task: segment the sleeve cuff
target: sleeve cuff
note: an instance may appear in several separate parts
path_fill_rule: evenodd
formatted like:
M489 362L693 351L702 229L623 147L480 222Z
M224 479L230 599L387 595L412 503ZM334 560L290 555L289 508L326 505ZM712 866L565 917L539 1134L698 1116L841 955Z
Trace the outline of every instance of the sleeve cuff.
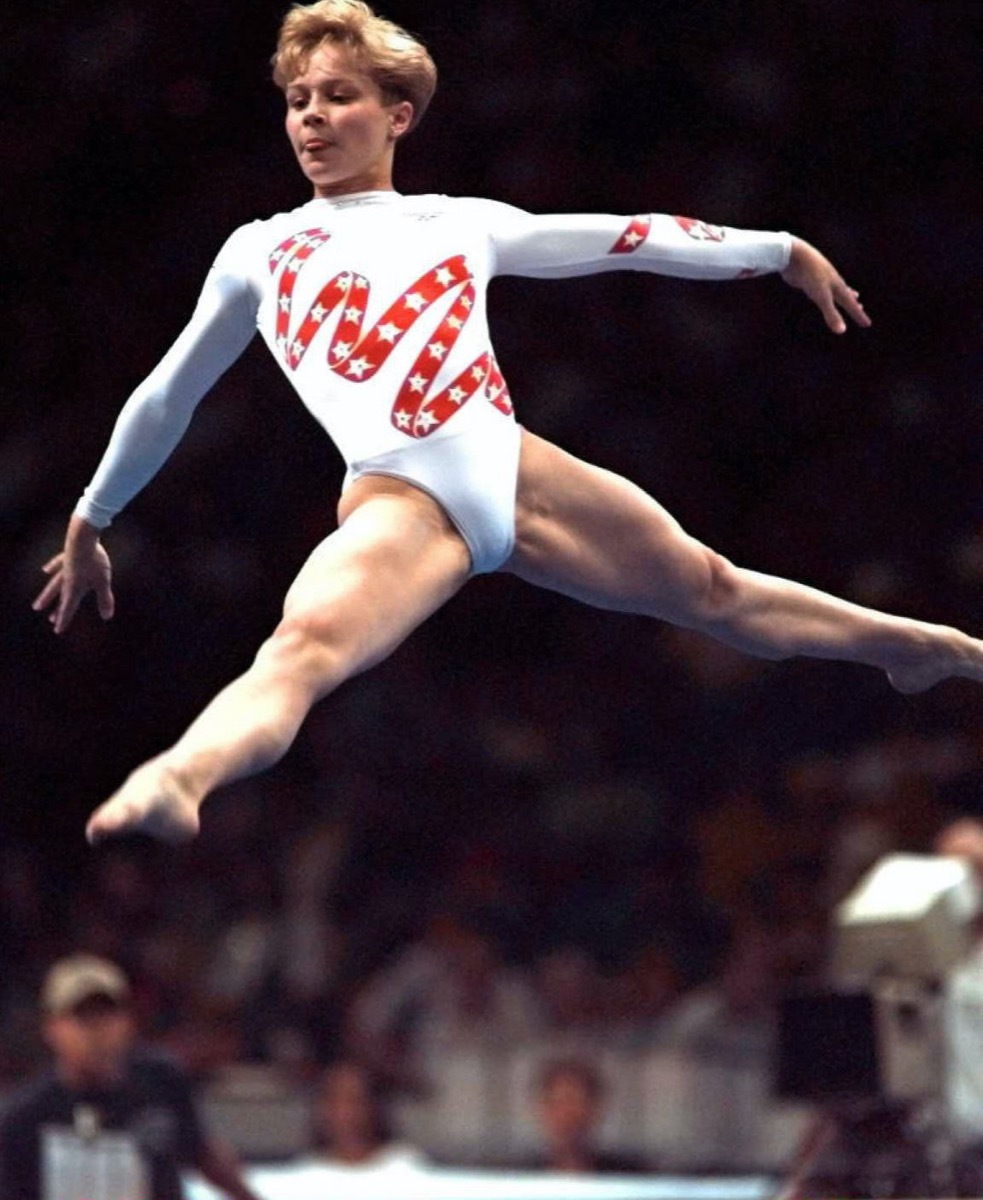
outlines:
M90 525L100 530L109 527L115 514L114 510L102 506L83 495L75 506L74 513Z

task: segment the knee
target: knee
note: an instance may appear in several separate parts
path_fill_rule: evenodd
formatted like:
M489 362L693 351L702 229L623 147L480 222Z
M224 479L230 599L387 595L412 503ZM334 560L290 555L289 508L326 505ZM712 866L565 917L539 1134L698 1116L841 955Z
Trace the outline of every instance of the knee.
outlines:
M695 606L696 612L701 622L709 626L725 624L731 620L739 607L741 591L740 572L726 557L703 546L699 586Z

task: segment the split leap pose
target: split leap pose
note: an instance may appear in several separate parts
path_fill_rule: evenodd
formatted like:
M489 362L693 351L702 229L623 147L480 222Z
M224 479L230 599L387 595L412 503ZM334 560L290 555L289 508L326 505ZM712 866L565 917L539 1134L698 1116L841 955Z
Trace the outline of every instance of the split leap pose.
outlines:
M349 467L338 508L339 528L314 550L286 595L282 618L247 671L214 698L174 746L138 768L88 822L90 841L136 829L175 842L195 835L202 801L216 787L268 767L285 754L310 708L339 684L383 659L476 573L502 570L601 608L648 615L711 635L748 653L775 660L802 655L864 663L883 670L897 690L914 693L952 675L983 680L983 642L948 628L875 612L796 583L736 567L688 535L658 503L625 479L578 460L519 426L489 340L484 292L495 274L558 278L627 268L697 279L734 279L775 271L814 301L832 332L870 324L857 295L817 249L789 234L743 231L672 216L534 215L488 200L398 194L391 183L395 145L421 118L435 88L436 70L423 45L357 0L322 0L290 10L282 25L273 72L286 97L286 132L315 196L302 207L238 228L218 253L188 327L124 407L94 478L70 519L64 549L44 567L49 579L34 603L62 633L90 590L104 619L113 614L110 564L98 534L160 468L182 436L199 400L258 330L303 401L336 443Z

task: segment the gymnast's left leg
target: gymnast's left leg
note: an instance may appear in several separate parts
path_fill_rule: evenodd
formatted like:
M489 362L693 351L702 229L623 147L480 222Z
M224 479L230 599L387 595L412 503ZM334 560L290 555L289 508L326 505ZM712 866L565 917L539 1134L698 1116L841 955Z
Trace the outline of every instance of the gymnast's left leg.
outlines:
M379 477L364 477L344 493L339 509L340 525L310 556L286 595L282 618L247 670L224 689L208 705L172 747L136 769L117 792L93 814L86 831L91 842L133 830L169 841L185 841L198 833L200 805L215 788L270 767L286 753L311 707L348 679L379 662L464 585L471 567L467 546L437 502L408 483Z
M515 552L504 568L526 580L602 608L652 616L708 634L746 653L773 660L805 656L864 663L884 670L895 688L903 692L919 692L946 678L960 676L983 682L983 643L955 629L881 613L788 580L740 568L689 536L659 504L629 481L577 459L524 430L518 483Z

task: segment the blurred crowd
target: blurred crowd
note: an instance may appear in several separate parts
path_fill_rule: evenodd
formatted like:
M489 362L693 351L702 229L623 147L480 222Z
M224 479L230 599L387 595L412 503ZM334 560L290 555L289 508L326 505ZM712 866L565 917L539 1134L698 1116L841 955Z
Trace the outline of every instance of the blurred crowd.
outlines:
M37 1062L36 987L51 958L83 947L121 962L133 979L144 1029L204 1079L232 1063L266 1062L309 1084L339 1055L369 1063L397 1093L425 1098L442 1046L698 1045L710 1055L765 1055L777 996L822 967L831 905L888 848L926 849L949 816L983 810L981 697L957 682L915 700L894 695L878 673L830 663L756 663L680 631L583 609L502 578L479 579L384 665L317 709L285 763L210 800L200 841L176 852L136 843L89 851L80 836L85 815L136 763L171 740L218 686L240 669L273 621L288 580L331 523L341 464L256 346L214 390L174 459L109 533L120 612L107 627L90 615L57 642L28 607L73 503L91 474L121 402L177 334L214 252L235 225L306 199L280 130L280 100L266 77L279 6L98 0L83 11L50 6L22 23L0 17L0 63L10 91L0 135L6 172L0 230L7 283L0 414L1 752L0 773L0 1078L13 1083ZM702 539L745 565L801 579L870 604L979 631L983 522L978 476L981 424L972 296L980 265L972 202L979 64L968 32L972 5L899 0L876 19L853 3L636 5L476 0L467 10L396 0L379 8L427 40L442 72L434 107L397 162L397 187L489 196L536 210L677 211L732 225L791 229L822 247L860 291L876 325L838 340L776 279L722 287L617 275L568 283L496 282L492 294L492 333L522 421L567 447L642 483Z

